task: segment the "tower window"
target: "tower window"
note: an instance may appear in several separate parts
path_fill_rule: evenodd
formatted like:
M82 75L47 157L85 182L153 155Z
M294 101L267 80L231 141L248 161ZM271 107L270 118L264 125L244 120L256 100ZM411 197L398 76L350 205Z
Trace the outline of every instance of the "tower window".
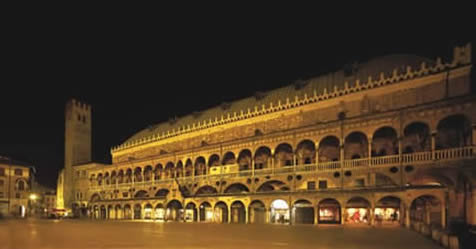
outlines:
M78 121L81 121L81 117L78 113L77 117Z

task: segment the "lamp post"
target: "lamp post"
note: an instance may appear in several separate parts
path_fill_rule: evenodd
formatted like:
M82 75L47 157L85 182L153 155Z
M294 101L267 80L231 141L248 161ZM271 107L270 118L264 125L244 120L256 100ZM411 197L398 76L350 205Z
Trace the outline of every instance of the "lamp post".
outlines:
M28 210L29 216L30 216L35 213L33 209L35 208L35 202L38 198L38 197L35 193L31 193L29 196L28 205Z

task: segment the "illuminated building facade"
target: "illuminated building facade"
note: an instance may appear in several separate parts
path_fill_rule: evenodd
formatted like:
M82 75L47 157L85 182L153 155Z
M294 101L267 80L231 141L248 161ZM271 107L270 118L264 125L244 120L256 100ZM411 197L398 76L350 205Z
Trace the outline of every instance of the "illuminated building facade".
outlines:
M476 99L472 78L471 45L456 47L451 61L433 60L411 55L395 55L378 58L331 73L267 92L258 92L253 96L146 128L133 136L123 144L111 149L112 165L93 163L72 166L74 210L77 215L87 215L95 219L142 219L195 222L314 224L324 223L347 224L398 224L423 230L433 227L444 228L452 224L476 224L476 167ZM82 104L75 102L74 109Z
M34 168L31 164L0 156L0 217L5 217L9 216L16 217L26 217L29 213L29 196L31 189L31 185Z

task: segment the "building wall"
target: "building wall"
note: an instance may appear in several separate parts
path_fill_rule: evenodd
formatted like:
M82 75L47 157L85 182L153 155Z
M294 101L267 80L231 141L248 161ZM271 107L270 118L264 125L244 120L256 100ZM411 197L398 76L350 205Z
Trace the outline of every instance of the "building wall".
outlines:
M6 216L21 216L20 206L24 208L24 214L28 213L27 212L29 192L30 192L30 168L24 166L7 164L0 164L0 211L1 215Z

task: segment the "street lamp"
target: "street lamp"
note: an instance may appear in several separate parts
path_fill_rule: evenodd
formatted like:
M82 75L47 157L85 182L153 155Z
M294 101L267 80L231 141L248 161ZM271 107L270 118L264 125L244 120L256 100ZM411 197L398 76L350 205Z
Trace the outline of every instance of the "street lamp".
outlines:
M29 197L30 200L34 201L39 197L35 194L30 194Z
M35 213L33 209L35 208L35 204L34 206L36 200L38 199L38 195L37 195L33 193L32 192L29 196L28 207L28 212L30 216Z

